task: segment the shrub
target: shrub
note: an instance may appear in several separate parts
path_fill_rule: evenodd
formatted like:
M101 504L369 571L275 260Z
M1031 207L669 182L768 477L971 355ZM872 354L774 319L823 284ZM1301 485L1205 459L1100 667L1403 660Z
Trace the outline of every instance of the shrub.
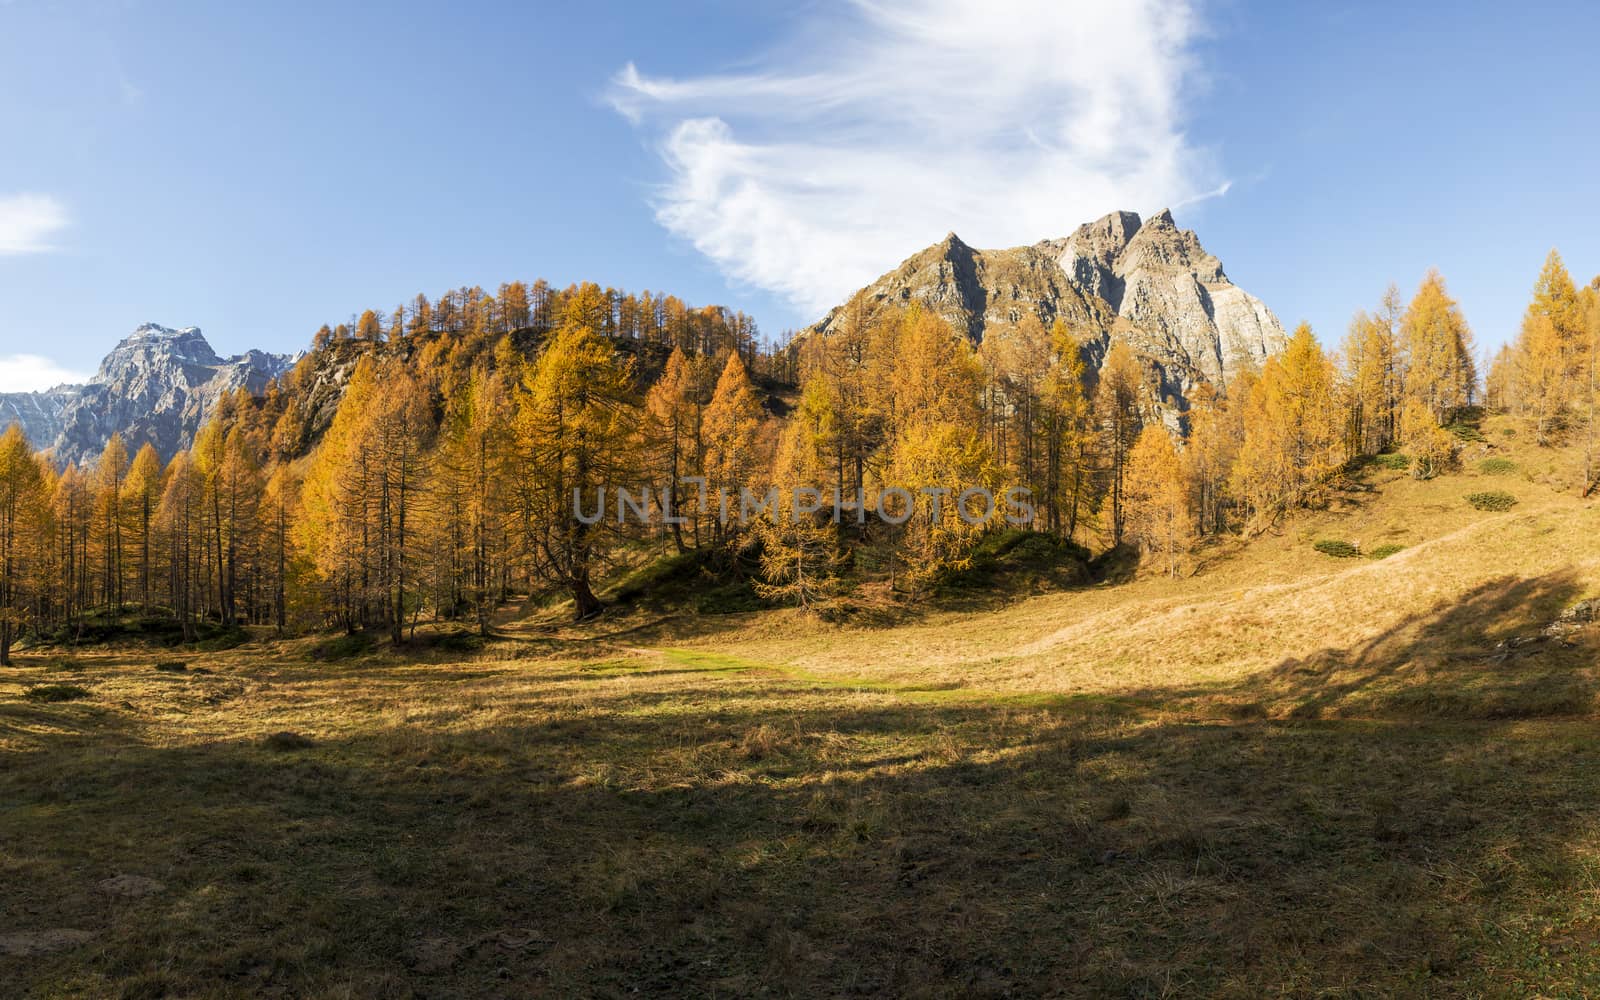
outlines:
M1396 471L1403 471L1409 468L1411 463L1410 457L1402 453L1388 453L1375 456L1373 460L1374 464L1381 468Z
M269 749L282 752L313 748L315 744L312 740L300 734L289 731L281 731L269 735L264 741L265 746Z
M1457 421L1444 428L1464 442L1481 442L1486 439L1477 426L1467 423Z
M1398 553L1404 550L1405 546L1392 543L1386 543L1372 549L1368 556L1374 560L1381 560Z
M1481 474L1493 476L1499 476L1515 474L1518 468L1515 462L1502 458L1489 458L1480 462L1478 468Z
M1502 491L1487 491L1470 494L1465 498L1472 507L1481 511L1488 511L1501 512L1510 510L1518 502L1516 498L1510 494Z
M1335 539L1322 539L1314 542L1314 548L1324 554L1336 558L1354 558L1360 555L1359 547L1349 542Z
M187 664L183 661L159 661L154 664L154 668L158 671L169 672L183 672L187 671Z
M84 699L90 697L90 692L81 686L69 684L48 684L29 687L24 691L24 697L31 701L48 703L63 702Z

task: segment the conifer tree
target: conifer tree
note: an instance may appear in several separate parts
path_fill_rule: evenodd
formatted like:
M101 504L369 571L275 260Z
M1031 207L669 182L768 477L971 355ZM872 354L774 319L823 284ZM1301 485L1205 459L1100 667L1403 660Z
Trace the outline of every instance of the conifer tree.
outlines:
M157 520L167 558L168 584L174 614L182 626L184 638L192 642L196 635L196 624L201 612L205 587L200 573L208 546L202 526L206 495L204 478L195 466L189 452L179 452L168 464L164 477L162 497L157 509Z
M42 475L19 425L12 423L0 436L0 666L12 666L11 651L13 642L28 622L28 602L30 586L36 585L46 505Z
M702 475L696 444L696 433L700 410L691 363L680 347L673 347L662 375L647 393L645 404L645 427L646 451L652 463L650 472L661 480L660 489L666 493L667 519L678 553L686 551L682 525L691 503L691 494L684 489L684 478Z
M1325 481L1338 471L1342 455L1341 414L1336 404L1333 368L1316 341L1308 323L1299 325L1282 356L1269 359L1245 406L1244 421L1246 432L1233 475L1233 487L1250 507L1256 527L1264 527L1291 507L1315 499Z
M153 554L152 528L162 489L160 460L152 444L147 443L140 448L127 474L126 489L130 547L137 553L137 582L141 609L148 613L151 601Z
M795 501L802 490L816 489L827 469L822 453L816 448L817 430L801 417L790 423L781 437L772 477L774 502L755 522L755 529L761 541L761 578L753 586L763 599L793 604L810 612L825 611L841 593L838 571L842 561L838 530L829 517L799 510Z
M725 519L721 515L722 497L735 506L739 501L741 488L753 483L762 459L758 447L763 409L738 353L730 353L704 416L704 433L706 444L705 475L710 496L718 498L718 516L715 522L719 536L728 544L735 544L739 536L737 511Z
M1448 296L1442 276L1434 269L1428 273L1401 320L1401 338L1408 365L1405 381L1405 395L1424 404L1433 413L1437 424L1447 423L1459 410L1473 403L1477 378L1470 331L1456 302Z
M611 346L588 324L604 313L598 288L585 288L569 303L565 320L524 374L518 396L517 434L523 474L517 489L523 548L535 576L571 592L579 621L597 615L603 607L593 591L592 574L609 550L614 522L608 522L605 501L634 479L638 464L632 431L638 419L631 393L631 365L619 360Z
M1417 479L1431 479L1446 469L1453 460L1455 452L1455 436L1439 426L1432 411L1421 400L1411 399L1406 402L1401 421L1401 443L1411 460L1411 475Z
M1080 514L1091 501L1096 439L1093 401L1085 387L1085 374L1079 342L1064 322L1057 320L1051 331L1052 356L1040 389L1040 433L1043 439L1043 472L1040 488L1046 529L1071 539L1076 535Z
M1183 466L1170 434L1159 423L1145 426L1128 457L1127 487L1130 529L1148 553L1160 555L1169 576L1177 577L1180 556L1194 542L1195 526Z
M1096 396L1102 440L1102 451L1106 464L1107 484L1105 492L1111 508L1111 535L1113 547L1122 544L1126 527L1126 460L1142 429L1142 396L1145 380L1144 370L1127 344L1120 341L1111 346L1101 371Z
M95 527L100 575L100 591L103 602L115 613L120 613L123 581L122 552L122 536L124 525L123 495L129 464L127 451L120 433L113 433L104 448L95 467L94 478Z

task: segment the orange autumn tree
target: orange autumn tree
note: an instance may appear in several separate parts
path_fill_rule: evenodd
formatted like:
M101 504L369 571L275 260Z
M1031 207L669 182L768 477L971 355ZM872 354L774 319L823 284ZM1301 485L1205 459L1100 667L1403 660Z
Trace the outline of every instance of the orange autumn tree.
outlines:
M705 462L704 471L708 493L714 504L724 498L733 509L725 520L719 508L714 530L720 542L729 547L736 546L740 537L738 510L741 488L753 482L766 462L759 447L763 410L743 363L736 353L730 353L704 415Z
M1158 423L1145 427L1128 456L1127 495L1129 528L1147 553L1160 556L1169 576L1178 576L1181 555L1193 544L1196 527L1182 461L1169 432Z
M531 576L571 593L577 620L592 618L603 609L593 590L593 576L616 542L616 490L636 482L639 463L634 433L639 417L631 389L631 367L591 325L601 308L599 299L569 307L569 319L548 341L532 364L526 366L516 396L518 411L515 423L520 470L515 489L522 552Z
M1436 270L1430 270L1400 321L1400 343L1408 364L1404 384L1405 396L1425 405L1439 424L1447 423L1462 409L1472 404L1476 395L1477 373L1473 356L1472 335L1456 302L1448 295L1443 278Z
M1341 466L1343 448L1341 438L1343 416L1336 402L1334 370L1307 323L1299 325L1282 355L1268 360L1245 405L1244 424L1246 431L1232 478L1233 488L1250 509L1252 525L1260 529L1293 507L1315 500L1323 485Z
M41 471L18 425L13 423L0 436L0 666L10 666L13 641L29 621L28 610L31 593L43 581L37 576L45 555L43 544L46 540L43 528L48 508Z

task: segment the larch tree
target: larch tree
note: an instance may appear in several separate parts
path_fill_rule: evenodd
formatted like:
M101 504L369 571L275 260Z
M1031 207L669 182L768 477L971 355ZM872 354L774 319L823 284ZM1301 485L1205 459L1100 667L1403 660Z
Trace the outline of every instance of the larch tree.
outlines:
M888 390L885 410L891 417L885 485L908 492L910 500L901 546L912 589L921 589L945 571L966 566L972 545L984 526L1001 515L992 508L974 525L974 511L962 507L964 490L985 489L992 498L999 490L1001 477L980 427L979 405L984 379L982 369L967 339L934 314L913 306L894 322L891 345L882 356L894 359L886 378Z
M610 549L613 527L608 521L605 499L633 480L637 465L634 429L638 419L631 391L631 367L590 324L603 312L597 288L578 294L563 323L525 371L518 394L517 434L523 475L516 486L523 550L534 576L571 592L577 620L589 619L603 610L591 584L594 571Z
M201 575L208 544L203 527L206 492L204 477L197 469L188 451L177 453L169 463L163 477L164 484L156 521L167 558L168 586L173 612L182 626L184 638L192 641L196 635L196 624L202 610L204 584Z
M19 426L13 422L0 436L0 666L12 666L11 651L14 641L28 622L29 585L36 582L37 562L42 555L39 546L44 534L41 527L47 508L41 471Z
M358 318L355 330L356 339L375 344L383 341L383 330L381 320L375 311L369 309L362 312Z
M1234 470L1233 487L1250 508L1255 525L1262 528L1293 506L1313 501L1323 484L1340 468L1342 455L1342 416L1336 403L1334 370L1307 323L1299 325L1282 355L1268 360L1246 403L1243 419L1246 432Z
M414 606L414 591L419 581L412 568L418 511L423 507L427 486L428 461L427 446L433 430L430 402L418 381L405 369L385 375L382 393L377 396L366 423L365 436L370 447L373 496L371 500L377 539L377 583L384 599L384 617L389 626L392 641L399 644L408 611Z
M1076 535L1081 512L1091 503L1096 441L1093 400L1087 390L1080 343L1063 321L1057 320L1051 331L1052 356L1039 390L1039 432L1043 442L1043 472L1038 486L1042 497L1046 529L1071 539Z
M506 571L508 484L516 471L511 463L512 417L510 401L501 375L484 367L475 371L464 392L449 402L438 448L431 502L435 517L436 538L433 547L437 558L438 604L453 613L463 606L470 607L481 636L490 633L490 613L501 595Z
M810 612L826 610L840 593L839 568L842 562L837 528L829 517L801 510L795 500L806 490L817 489L829 470L826 453L817 448L818 433L803 413L788 424L781 437L771 479L776 500L753 523L761 544L761 578L753 584L759 596L766 600L790 603Z
M677 552L687 551L682 524L691 505L690 495L684 488L683 480L701 475L700 457L696 442L700 421L700 410L692 365L680 347L674 347L659 378L647 393L645 403L645 444L653 475L660 477L665 507L664 512Z
M1342 354L1346 366L1352 455L1376 454L1393 444L1397 436L1402 387L1402 360L1397 334L1398 292L1392 285L1385 296L1385 305L1378 313L1358 312L1351 323Z
M736 546L740 537L737 509L741 488L754 483L763 458L758 449L763 413L762 406L738 353L730 353L704 415L704 435L706 443L705 476L710 496L717 498L718 515L714 523L721 542L729 546ZM724 517L722 508L729 503L736 508L730 515Z
M1122 544L1126 528L1126 460L1142 429L1142 400L1146 373L1129 346L1119 340L1110 349L1101 370L1096 396L1107 482L1105 492L1111 511L1110 531L1113 547Z
M141 609L148 612L151 604L153 556L153 526L162 488L162 468L159 457L153 445L146 443L138 451L128 471L125 490L129 545L137 554L136 579Z
M1409 399L1402 412L1400 435L1401 444L1411 461L1410 471L1413 478L1425 480L1433 478L1447 469L1454 459L1456 439L1451 433L1440 426L1431 410L1420 399Z
M1206 385L1196 390L1188 415L1189 432L1182 458L1193 493L1196 530L1202 534L1220 534L1229 528L1228 514L1233 505L1231 478L1246 436L1244 415L1259 376L1250 368L1242 368L1234 377L1227 396L1219 396Z
M1422 403L1434 414L1437 423L1446 424L1459 410L1473 404L1477 380L1471 333L1457 303L1448 295L1443 278L1435 269L1428 273L1401 320L1400 336L1407 363L1405 395Z
M1129 528L1148 554L1160 555L1169 576L1178 576L1181 555L1194 543L1195 523L1183 463L1170 434L1161 424L1151 424L1144 428L1128 457L1127 486Z
M128 453L120 433L113 433L102 451L94 470L95 529L99 562L101 597L104 604L115 614L121 611L123 581L122 548L124 525L124 494L129 465Z

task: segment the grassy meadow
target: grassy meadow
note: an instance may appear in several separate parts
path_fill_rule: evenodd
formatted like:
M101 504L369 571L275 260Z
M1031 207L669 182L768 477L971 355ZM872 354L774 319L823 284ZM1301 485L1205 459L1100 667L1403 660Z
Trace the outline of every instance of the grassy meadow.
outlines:
M870 626L826 624L791 610L712 615L621 609L581 628L539 618L506 622L486 645L426 627L402 650L258 635L231 651L187 653L128 644L24 651L0 677L0 997L1047 996L1584 996L1600 992L1600 627L1572 608L1600 593L1600 511L1564 478L1573 456L1523 446L1513 424L1496 418L1464 452L1461 471L1422 483L1375 462L1329 503L1256 540L1215 543L1196 554L1198 572L902 613ZM1465 497L1494 490L1515 495L1510 510L1478 510ZM1345 558L1318 549L1325 540L1348 544Z

